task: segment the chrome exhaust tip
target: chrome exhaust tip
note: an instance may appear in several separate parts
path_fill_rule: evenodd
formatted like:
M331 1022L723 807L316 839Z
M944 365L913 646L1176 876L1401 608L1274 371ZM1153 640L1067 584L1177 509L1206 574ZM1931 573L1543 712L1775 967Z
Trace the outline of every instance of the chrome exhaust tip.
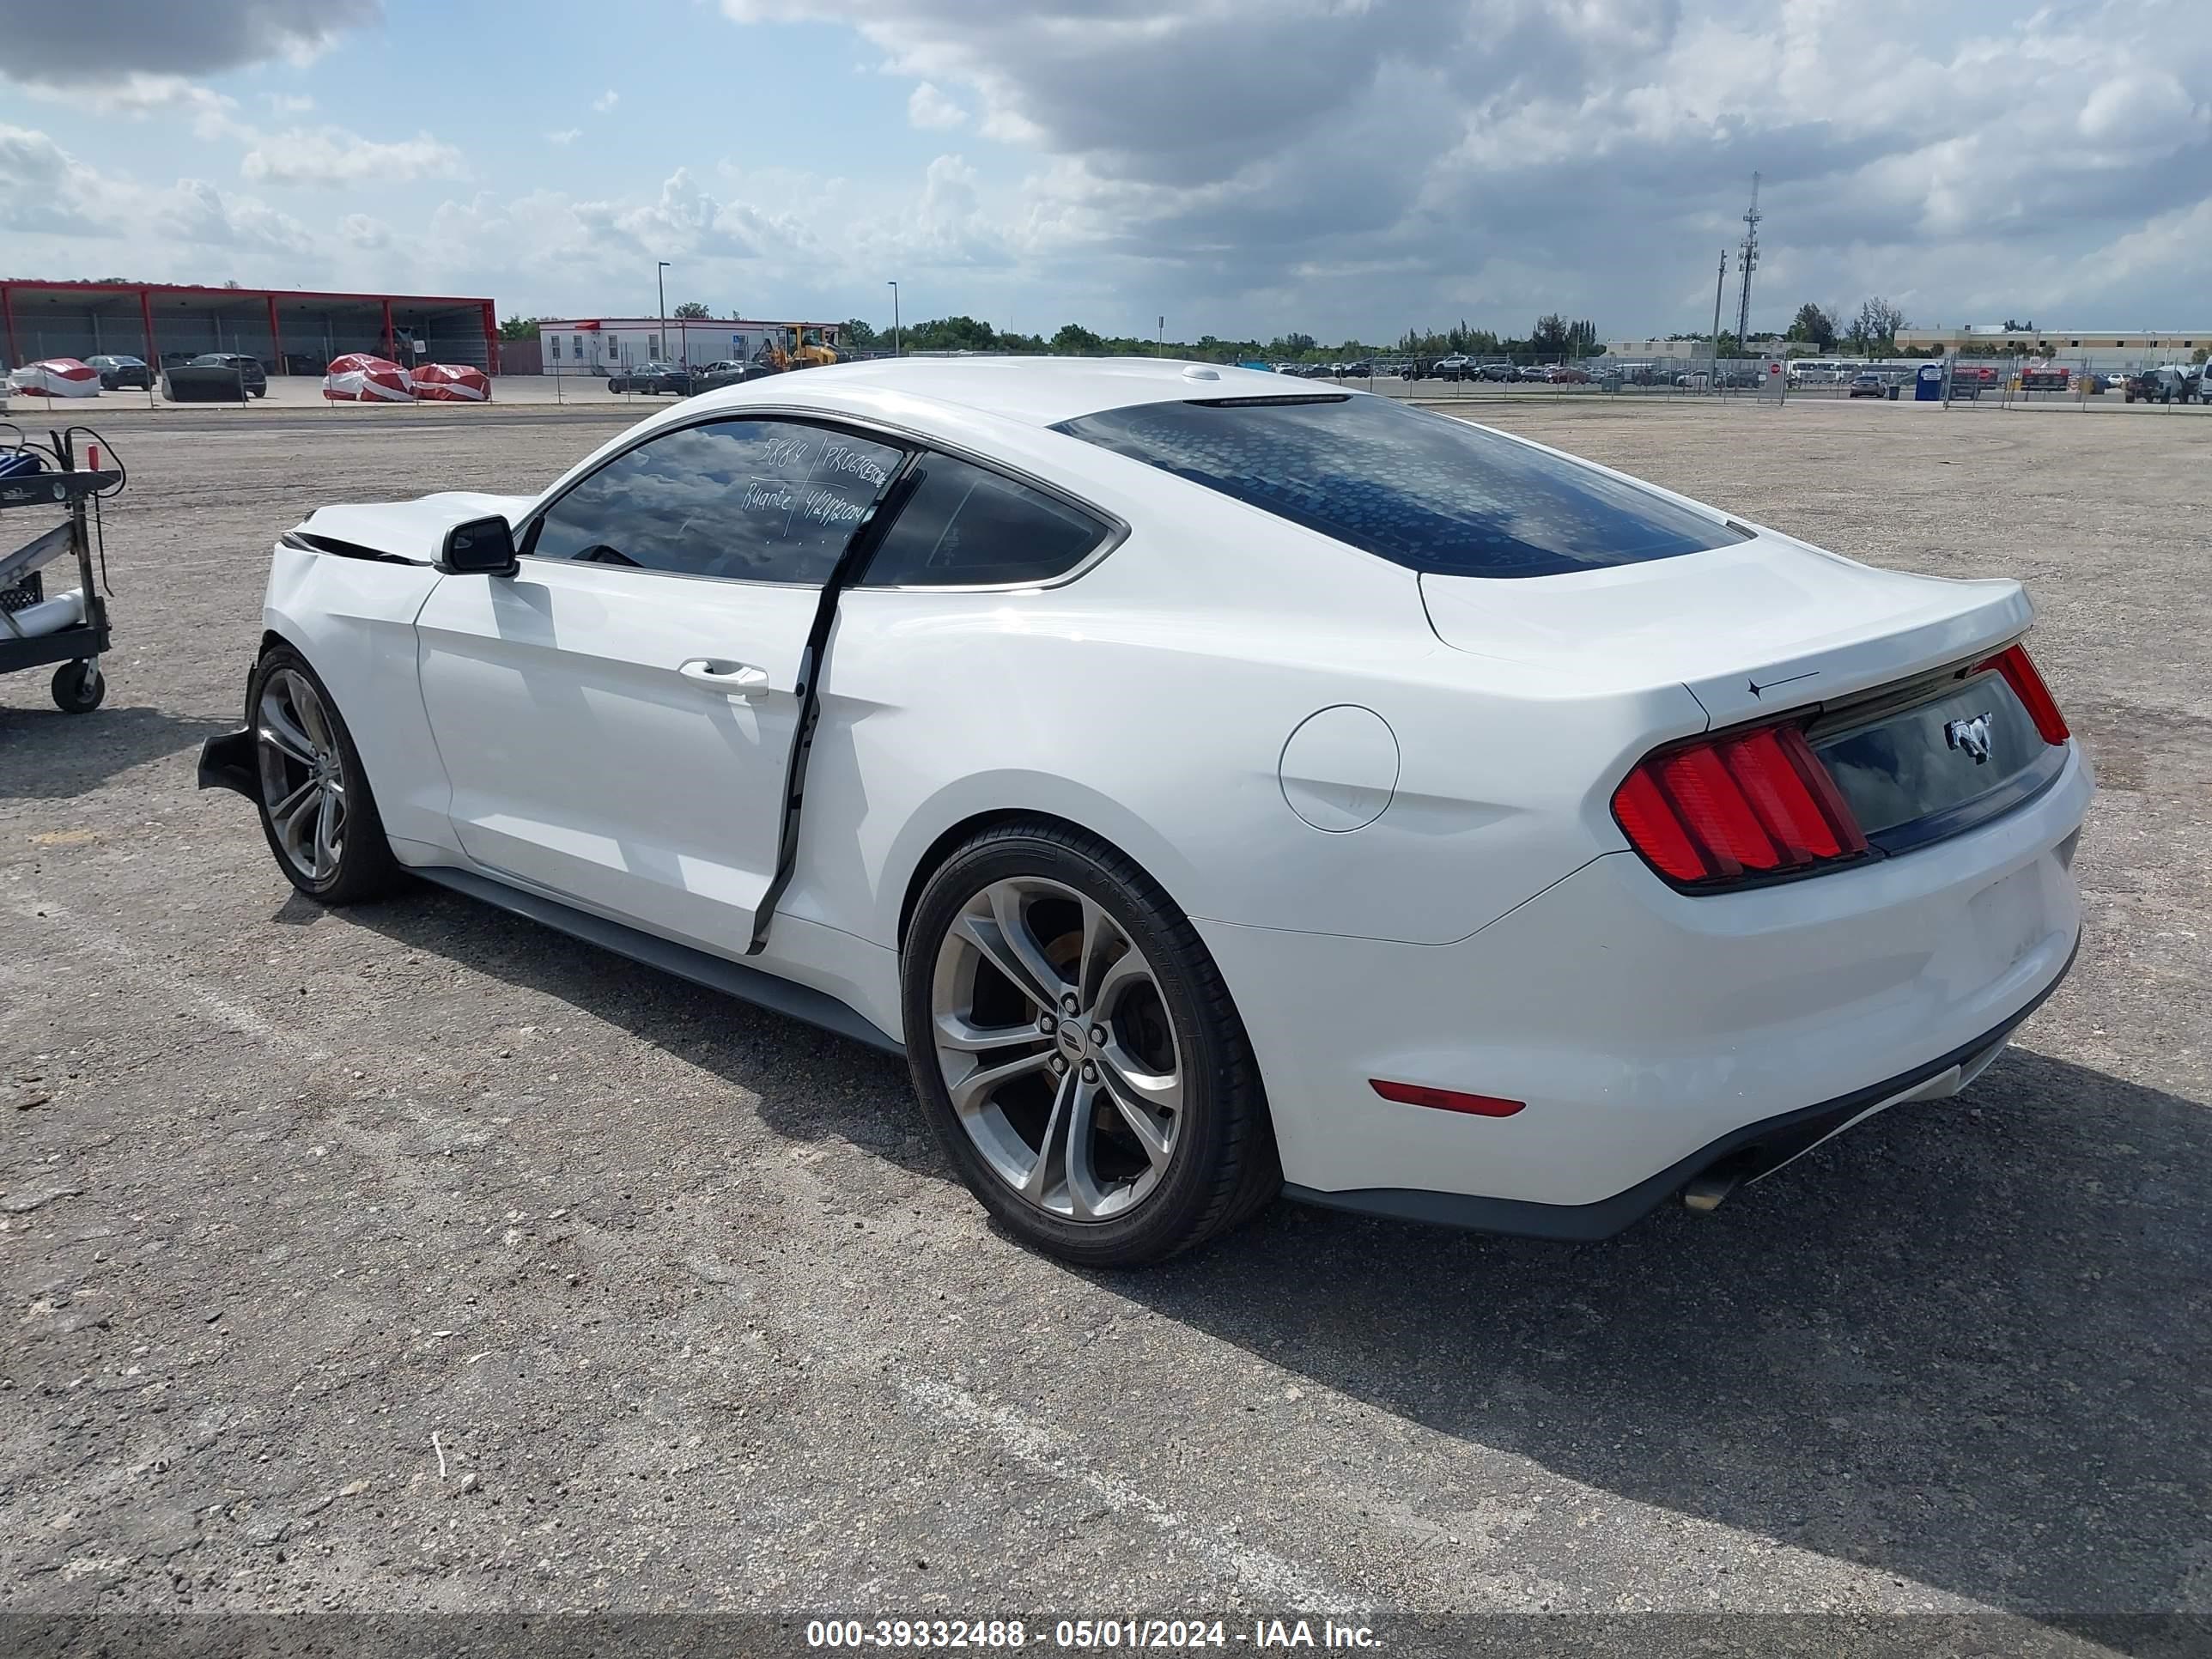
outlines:
M1717 1209L1740 1183L1738 1176L1731 1173L1709 1171L1688 1182L1680 1195L1685 1207L1697 1213L1709 1213Z

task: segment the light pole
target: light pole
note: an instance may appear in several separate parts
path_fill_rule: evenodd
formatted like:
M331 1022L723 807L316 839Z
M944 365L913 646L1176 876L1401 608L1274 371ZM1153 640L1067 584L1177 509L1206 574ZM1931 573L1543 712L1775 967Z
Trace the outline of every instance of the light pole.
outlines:
M1723 248L1721 252L1717 278L1715 313L1712 331L1711 390L1718 392L1720 377L1718 351L1722 296L1729 261L1728 249Z
M899 285L896 280L889 280L886 284L893 289L894 308L894 357L902 355L899 315Z
M666 311L665 297L665 281L663 274L672 263L663 260L657 262L656 276L657 296L659 308L660 345L660 357L663 362L668 361L666 334Z

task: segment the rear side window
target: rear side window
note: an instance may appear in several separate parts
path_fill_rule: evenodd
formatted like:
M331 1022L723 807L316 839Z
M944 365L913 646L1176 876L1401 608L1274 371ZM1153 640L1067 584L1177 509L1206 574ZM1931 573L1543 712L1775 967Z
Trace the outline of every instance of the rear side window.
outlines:
M958 459L927 453L915 463L916 487L883 539L860 585L869 586L1003 585L1048 580L1064 574L1082 561L1104 538L1108 528L1094 518L1029 487Z
M1377 556L1425 573L1482 577L1543 576L1707 550L1749 538L1746 533L1641 488L1455 419L1364 396L1147 404L1066 421L1055 429L1147 463Z

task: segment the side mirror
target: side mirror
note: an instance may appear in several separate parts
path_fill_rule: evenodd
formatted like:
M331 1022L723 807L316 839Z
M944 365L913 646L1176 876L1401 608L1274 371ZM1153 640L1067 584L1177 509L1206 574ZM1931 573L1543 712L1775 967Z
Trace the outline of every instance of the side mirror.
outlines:
M514 576L519 568L512 527L505 517L491 516L457 525L447 532L435 568L442 574L478 574L494 576Z

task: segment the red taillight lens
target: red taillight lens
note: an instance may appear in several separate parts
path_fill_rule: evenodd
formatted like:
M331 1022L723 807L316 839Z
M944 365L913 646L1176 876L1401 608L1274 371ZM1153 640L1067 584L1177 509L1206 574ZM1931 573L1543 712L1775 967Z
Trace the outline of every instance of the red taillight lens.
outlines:
M1798 726L1784 724L1723 735L1661 751L1641 763L1618 787L1612 800L1614 817L1637 851L1661 873L1680 884L1717 883L1807 870L1823 862L1855 858L1868 846L1848 805Z
M1974 673L1993 669L2002 675L2035 725L2046 744L2061 744L2069 740L2069 730L2048 688L2023 645L2017 644L1976 666Z

